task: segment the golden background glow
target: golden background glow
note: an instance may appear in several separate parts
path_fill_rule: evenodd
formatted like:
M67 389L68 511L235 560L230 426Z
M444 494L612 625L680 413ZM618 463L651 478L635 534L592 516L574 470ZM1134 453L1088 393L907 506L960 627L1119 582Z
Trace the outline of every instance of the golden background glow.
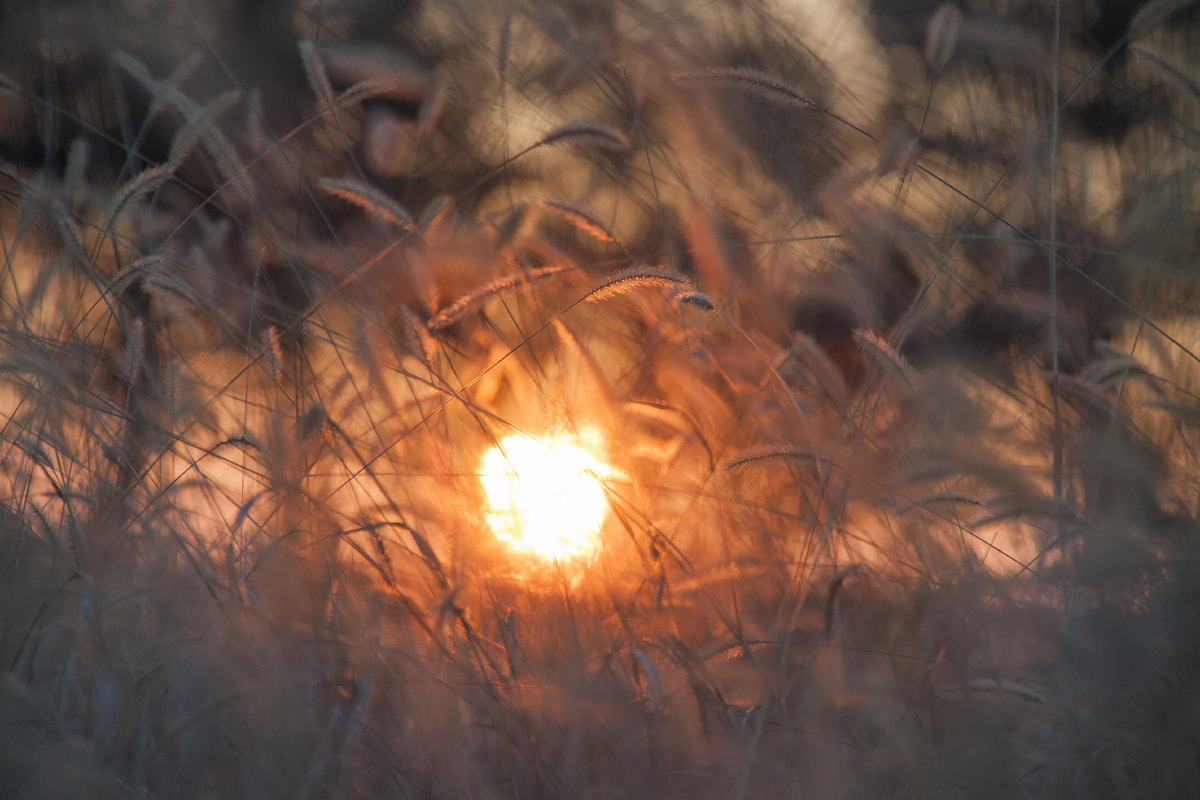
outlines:
M480 478L487 500L486 517L495 534L513 549L553 561L588 556L596 550L607 505L602 481L613 472L587 448L584 441L572 436L560 435L541 440L518 434L509 436L487 452L481 461Z

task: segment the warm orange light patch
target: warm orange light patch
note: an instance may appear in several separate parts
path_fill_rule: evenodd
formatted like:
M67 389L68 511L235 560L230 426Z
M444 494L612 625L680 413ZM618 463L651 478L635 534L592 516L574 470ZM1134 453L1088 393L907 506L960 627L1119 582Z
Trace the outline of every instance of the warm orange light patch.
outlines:
M540 440L524 435L511 435L486 452L481 464L480 479L486 495L488 522L497 536L515 550L539 556L548 560L562 560L589 555L596 549L607 505L602 482L613 470L591 453L578 438L562 435Z

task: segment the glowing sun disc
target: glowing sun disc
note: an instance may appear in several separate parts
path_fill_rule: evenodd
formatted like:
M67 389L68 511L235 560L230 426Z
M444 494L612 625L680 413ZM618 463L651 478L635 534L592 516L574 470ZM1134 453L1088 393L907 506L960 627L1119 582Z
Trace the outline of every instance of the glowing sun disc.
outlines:
M515 550L539 556L548 560L559 560L588 555L596 548L607 505L602 482L612 471L572 437L560 436L539 440L523 435L511 435L485 453L481 463L480 478L487 500L486 517L496 536Z

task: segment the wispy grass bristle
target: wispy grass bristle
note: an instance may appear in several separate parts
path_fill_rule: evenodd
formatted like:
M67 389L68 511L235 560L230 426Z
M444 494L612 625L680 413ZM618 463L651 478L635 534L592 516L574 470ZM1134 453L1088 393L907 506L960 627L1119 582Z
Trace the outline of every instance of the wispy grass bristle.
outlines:
M308 40L301 40L298 45L299 52L306 76L313 91L323 108L329 109L335 105L335 95L331 83L319 56L317 55L314 43Z
M144 196L151 195L173 178L177 165L169 162L145 169L121 186L114 194L105 228L109 230L116 230L129 206L135 204ZM177 151L182 156L183 148Z
M582 299L595 304L641 288L654 288L678 291L686 291L690 285L690 281L684 276L667 267L657 266L634 266L616 272L597 283Z
M631 143L627 135L613 126L588 120L575 120L556 127L539 139L536 146L546 146L562 144L572 144L596 147L617 152L625 152L630 149Z
M721 68L671 73L671 79L676 82L700 82L716 84L723 84L742 89L777 104L817 108L821 107L793 87L774 77L758 70L746 67Z
M605 225L589 212L575 205L542 198L540 202L542 206L550 210L576 228L594 239L603 243L614 244L619 244L615 234Z
M771 461L814 460L816 456L811 452L796 448L776 447L750 452L736 457L723 462L722 468L728 471L739 470L749 466Z
M148 256L131 260L125 267L120 270L104 288L104 294L113 297L118 297L132 284L159 269L164 264L164 257L158 254Z
M871 358L881 365L893 371L912 389L914 382L914 373L906 358L875 332L866 329L858 328L853 331L853 336L855 340Z
M709 297L702 293L696 292L690 292L677 295L675 299L679 302L688 305L707 311L712 311L716 310L716 306Z
M487 301L510 293L523 286L529 286L535 282L571 271L573 267L551 267L498 278L464 295L438 311L429 321L428 328L433 331L440 331L461 321L465 315Z
M410 214L391 198L377 189L352 179L322 178L319 183L320 187L329 194L349 202L385 223L404 229L413 229L416 225Z

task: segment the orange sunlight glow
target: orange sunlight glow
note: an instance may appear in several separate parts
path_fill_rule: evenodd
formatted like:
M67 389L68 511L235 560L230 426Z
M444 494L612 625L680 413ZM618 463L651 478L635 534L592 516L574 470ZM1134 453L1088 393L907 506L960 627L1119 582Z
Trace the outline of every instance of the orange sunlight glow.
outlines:
M486 518L497 537L513 549L549 560L563 560L589 556L599 544L600 531L607 507L602 481L613 473L612 468L602 462L583 445L589 442L564 434L540 440L519 433L507 437L485 454L481 463L480 478L487 499Z

